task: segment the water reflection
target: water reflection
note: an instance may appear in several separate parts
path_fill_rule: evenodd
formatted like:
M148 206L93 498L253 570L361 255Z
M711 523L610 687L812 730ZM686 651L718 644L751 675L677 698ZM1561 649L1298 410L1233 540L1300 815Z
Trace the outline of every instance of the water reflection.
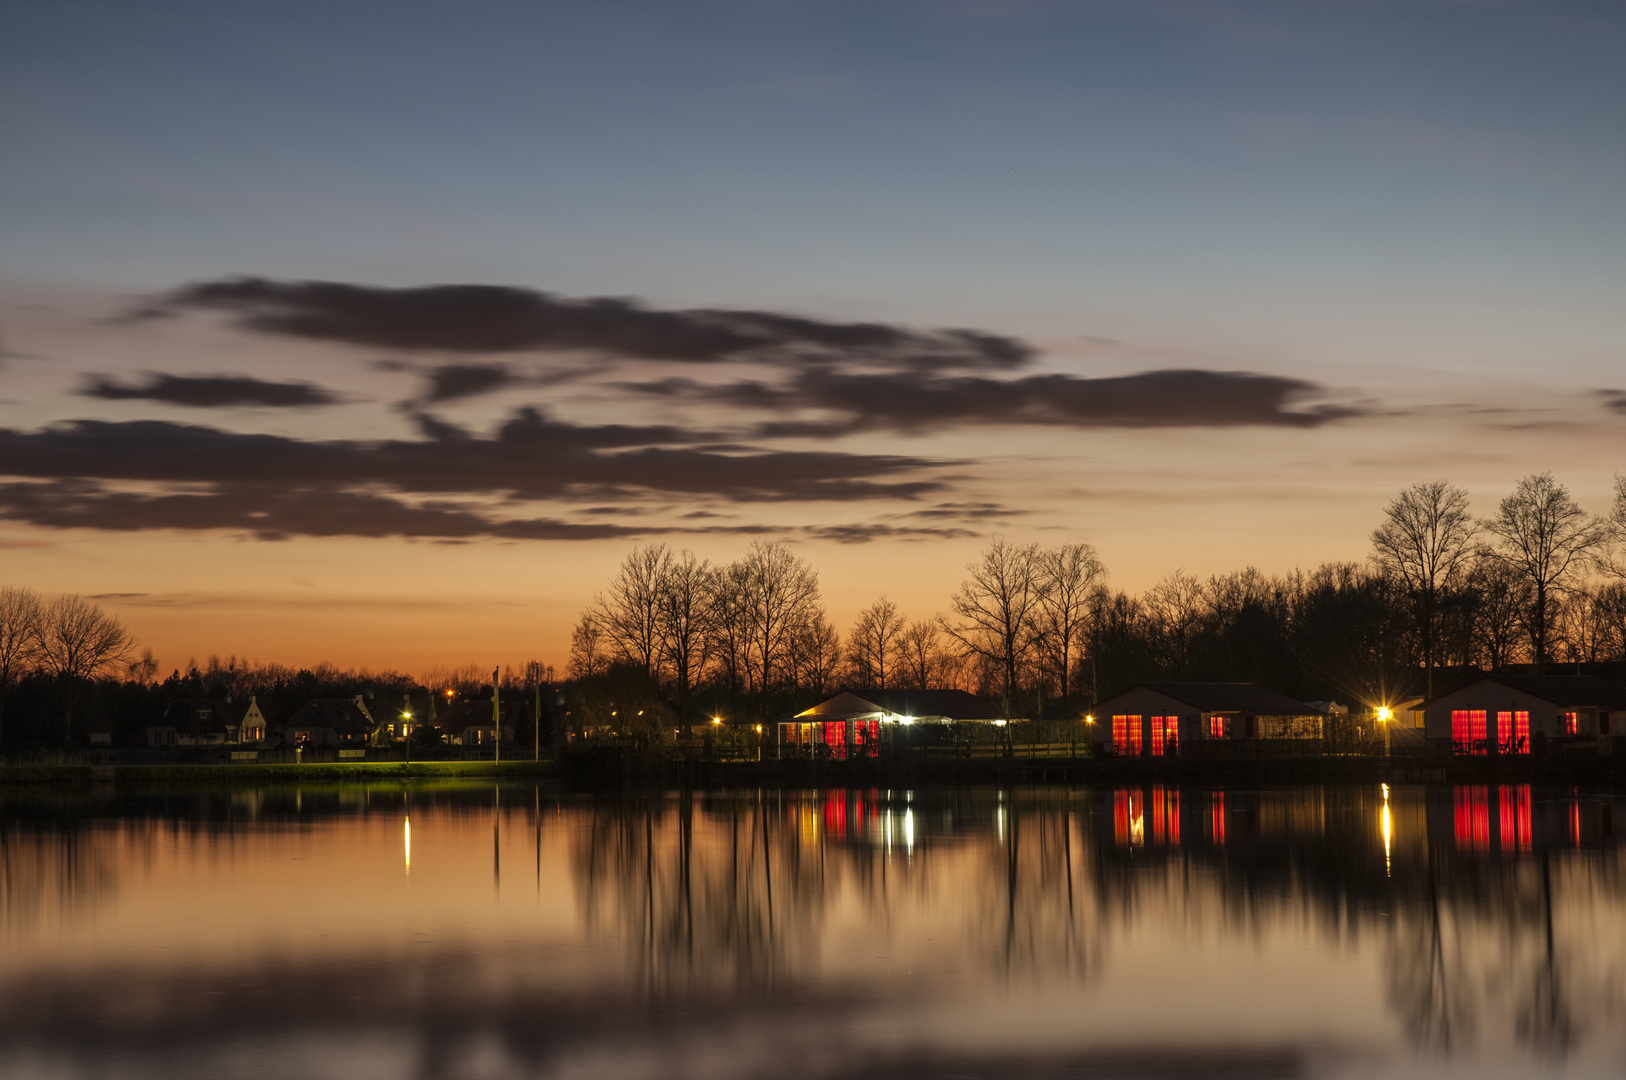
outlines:
M444 784L4 797L0 810L0 1075L512 1076L1162 1075L1222 1069L1249 1075L1522 1075L1562 1065L1572 1075L1618 1075L1626 1058L1626 899L1614 826L1620 793L1507 785L1225 791L1157 785L1100 789L772 791L567 800L533 789Z

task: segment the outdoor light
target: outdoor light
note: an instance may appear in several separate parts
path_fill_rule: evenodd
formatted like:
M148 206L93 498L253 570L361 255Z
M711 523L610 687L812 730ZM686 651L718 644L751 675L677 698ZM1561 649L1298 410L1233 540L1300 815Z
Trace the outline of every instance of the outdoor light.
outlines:
M755 727L755 730L759 735L762 731L762 725L758 723Z
M908 716L898 717L898 722L905 725L909 725L914 722L914 718Z
M1002 727L1006 726L1007 721L1003 719L997 719L993 721L994 726L998 727Z
M1389 721L1392 717L1392 711L1386 706L1382 706L1377 711L1377 719L1381 722Z
M713 717L712 721L714 725L720 725L722 721L720 717Z
M1086 724L1094 724L1096 721L1094 715L1086 715L1085 720Z

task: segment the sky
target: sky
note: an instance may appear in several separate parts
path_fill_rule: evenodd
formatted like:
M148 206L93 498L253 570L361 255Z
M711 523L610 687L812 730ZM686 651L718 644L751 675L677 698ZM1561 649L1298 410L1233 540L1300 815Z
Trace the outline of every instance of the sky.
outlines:
M209 655L418 671L435 664L565 662L571 623L635 543L666 543L726 562L759 536L784 540L816 567L838 628L882 593L915 618L945 609L966 565L991 538L1095 544L1117 587L1138 592L1178 567L1197 575L1365 558L1382 505L1407 483L1448 478L1486 515L1522 475L1551 469L1589 511L1604 512L1626 442L1626 12L1619 4L1506 0L980 0L493 3L7 1L0 16L0 583L93 596L126 621L166 670Z

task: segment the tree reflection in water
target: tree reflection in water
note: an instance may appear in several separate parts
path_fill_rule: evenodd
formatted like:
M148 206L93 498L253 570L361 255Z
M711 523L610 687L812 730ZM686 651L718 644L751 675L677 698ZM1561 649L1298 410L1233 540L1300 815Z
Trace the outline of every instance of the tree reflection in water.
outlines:
M192 1076L176 1056L268 1038L267 1053L324 1040L413 1046L421 1076L465 1076L479 1054L498 1054L516 1076L555 1074L585 1056L612 1073L666 1068L683 1052L718 1075L717 1055L736 1055L736 1075L883 1075L908 1065L921 1075L1087 1071L1089 1061L1119 1061L1123 1071L1172 1074L1222 1051L1281 1075L1307 1069L1315 1044L1345 1019L1339 988L1371 973L1369 1032L1392 1024L1397 1052L1432 1061L1575 1063L1615 1052L1626 1011L1626 913L1613 794L1502 788L1218 790L1154 786L912 790L734 791L585 799L468 785L160 793L109 800L55 796L10 800L0 821L0 934L32 967L0 975L0 1043L83 1063L82 1076L142 1067ZM1231 987L1234 980L1276 978L1284 957L1305 958L1271 1007L1304 1009L1285 1030ZM49 942L84 937L97 922L143 928L127 950L114 940L61 965ZM309 856L345 869L346 891L303 894L287 871ZM210 954L185 922L148 924L149 912L228 910ZM239 865L287 894L273 904L234 888ZM535 859L536 889L498 889L494 873ZM403 814L411 798L411 875L402 873ZM381 843L377 875L356 861ZM394 917L407 940L374 928Z

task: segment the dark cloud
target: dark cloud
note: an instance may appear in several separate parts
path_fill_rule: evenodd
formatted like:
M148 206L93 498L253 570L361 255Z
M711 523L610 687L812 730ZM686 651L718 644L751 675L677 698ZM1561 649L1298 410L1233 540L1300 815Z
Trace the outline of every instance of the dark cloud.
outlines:
M166 374L150 374L144 383L132 385L121 384L102 376L92 376L80 391L80 395L110 400L151 400L176 405L206 408L247 406L289 408L324 406L336 403L339 399L328 391L308 382L273 382L245 376L178 376Z
M804 530L811 536L843 543L867 543L878 539L901 538L926 538L943 539L973 537L980 534L966 529L943 527L904 527L875 523L857 523L845 525L811 526Z
M517 412L484 439L425 415L417 418L428 437L418 440L310 441L156 421L78 421L32 432L0 430L0 470L15 482L5 485L0 515L52 527L222 529L241 529L257 535L400 535L450 538L491 535L521 539L601 538L656 531L653 527L536 519L500 520L495 513L458 504L410 502L410 498L472 496L500 504L543 499L609 502L675 495L753 502L909 499L941 489L941 480L917 478L922 469L941 464L927 459L828 452L712 451L679 445L688 435L671 427L577 426L557 423L528 408ZM127 490L131 486L189 486L185 491ZM744 525L720 531L753 531Z
M260 486L224 484L206 492L156 495L112 490L82 479L0 484L0 517L52 528L92 528L106 531L183 530L233 530L271 541L297 536L328 537L412 537L436 539L488 537L534 540L591 540L629 537L653 530L613 525L570 523L552 519L494 520L459 507L442 505L413 506L380 495L328 490L268 490Z
M787 412L816 411L837 416L770 421L755 428L757 436L833 438L870 430L915 431L970 424L1048 425L1079 427L1230 427L1245 426L1314 427L1365 412L1348 405L1299 404L1325 391L1312 382L1258 373L1171 369L1100 378L1053 374L1000 379L981 376L948 376L907 373L846 373L825 368L806 370L783 386L747 380L719 385L688 379L666 379L620 387L649 395L719 403L745 409Z
M522 381L507 366L492 364L451 364L438 367L428 373L429 381L426 397L429 402L442 402L486 393L519 385Z
M566 298L530 289L476 284L394 288L321 281L281 281L246 277L196 283L176 290L136 314L149 318L192 308L231 312L242 327L259 332L376 347L480 354L528 351L588 351L626 358L697 362L737 361L808 362L845 361L922 370L941 368L1010 369L1031 361L1034 350L1016 339L970 329L920 330L880 323L838 323L773 312L724 309L657 310L625 298Z
M994 503L984 502L940 502L931 507L913 511L901 516L909 518L926 519L982 520L997 518L1027 515L1029 511L1006 508Z

